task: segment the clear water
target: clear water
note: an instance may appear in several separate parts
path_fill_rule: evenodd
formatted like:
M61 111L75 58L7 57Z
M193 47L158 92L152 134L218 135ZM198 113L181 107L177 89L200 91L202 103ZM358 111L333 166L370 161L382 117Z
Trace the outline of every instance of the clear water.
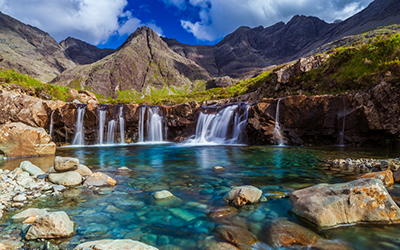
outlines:
M183 147L172 144L162 145L134 145L115 147L58 148L56 155L75 157L95 171L101 171L110 175L118 181L118 185L112 188L103 188L97 191L80 188L68 190L63 198L47 198L34 202L30 207L45 207L55 210L65 210L76 224L76 234L71 238L54 242L70 249L82 242L109 238L138 240L161 249L204 249L210 244L218 239L213 230L218 225L225 224L245 227L258 237L261 242L265 240L264 226L273 219L285 218L308 227L290 214L291 205L288 198L270 200L254 205L241 208L239 215L231 219L216 221L206 216L211 208L223 206L222 198L232 187L242 185L253 185L258 187L265 193L280 191L289 193L297 189L323 182L330 183L349 181L356 178L357 174L332 172L320 160L329 158L366 157L382 158L397 157L399 152L387 150L347 148L248 147L248 146ZM400 248L400 225L381 226L383 225L367 226L360 225L321 231L310 228L324 237L343 240L356 249L396 249ZM151 196L155 191L167 189L180 198L167 201L155 201ZM33 162L45 168L50 167L53 158L33 158ZM13 169L25 158L0 163L1 168ZM0 228L8 228L11 223L8 218L14 213L10 213L1 221ZM215 166L223 166L227 168L226 172L216 173L211 168ZM116 168L129 167L130 172L116 172ZM389 190L395 194L400 194L397 185ZM266 245L261 245L260 249L271 249Z

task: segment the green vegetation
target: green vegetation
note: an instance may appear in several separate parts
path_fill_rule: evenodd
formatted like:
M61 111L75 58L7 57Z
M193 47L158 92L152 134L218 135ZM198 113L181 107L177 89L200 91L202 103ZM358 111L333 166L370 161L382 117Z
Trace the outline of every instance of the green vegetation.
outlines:
M0 68L0 85L4 87L13 89L18 86L22 91L39 97L42 92L48 94L55 100L70 101L70 97L69 90L71 90L67 87L50 84L43 83L37 80L32 77L19 73L17 71L5 69Z

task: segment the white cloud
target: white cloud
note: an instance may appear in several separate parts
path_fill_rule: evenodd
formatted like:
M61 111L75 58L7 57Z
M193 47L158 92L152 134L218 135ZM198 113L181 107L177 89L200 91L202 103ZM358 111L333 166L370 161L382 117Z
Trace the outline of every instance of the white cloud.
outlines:
M232 32L240 26L246 26L255 27L261 25L265 27L280 21L288 22L295 14L312 16L316 16L328 22L332 22L337 19L345 19L359 11L368 5L372 0L328 0L324 1L318 0L245 0L188 0L185 4L190 5L199 9L198 18L201 21L182 20L181 24L183 28L194 35L197 39L202 40L212 41L222 37ZM171 4L175 0L162 0ZM186 6L180 6L181 10Z
M11 16L23 22L37 27L48 33L58 41L70 36L83 40L96 45L106 42L112 35L118 34L130 34L137 28L146 24L140 20L132 16L131 12L123 10L128 4L127 0L37 0L33 1L19 0L0 0L0 8L2 12ZM162 29L158 28L160 34ZM149 23L156 27L154 23Z

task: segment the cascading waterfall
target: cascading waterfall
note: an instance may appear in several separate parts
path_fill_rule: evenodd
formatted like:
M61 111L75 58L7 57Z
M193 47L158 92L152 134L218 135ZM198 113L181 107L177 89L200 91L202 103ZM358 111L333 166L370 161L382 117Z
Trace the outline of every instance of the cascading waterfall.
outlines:
M100 106L99 113L99 121L98 144L103 144L104 142L104 131L106 115L107 110L105 109L101 109L101 107Z
M116 130L117 124L118 123L114 120L110 120L108 123L107 140L107 144L114 144L114 134Z
M52 138L53 136L53 132L54 122L53 118L55 110L53 110L51 114L50 121L49 134Z
M84 145L84 117L86 106L79 106L77 110L77 119L76 123L75 134L72 145Z
M146 106L142 106L140 110L140 116L138 129L139 131L138 130L139 137L138 141L140 142L144 142L144 120L146 108Z
M120 133L120 143L123 144L125 143L125 137L124 133L125 127L125 122L123 114L123 106L121 106L119 110L119 117Z
M273 136L274 141L276 145L283 146L284 144L283 135L279 122L279 106L281 99L279 99L277 103L276 113L275 120L275 126Z
M162 117L159 113L159 108L157 107L148 107L147 111L148 113L147 127L148 139L149 142L159 142L163 141L163 134Z
M248 107L246 107L242 114L239 113L240 109L239 105L233 105L225 108L218 113L210 114L200 113L197 124L195 138L187 141L188 144L235 144L243 142L243 136L245 128L247 124L248 112ZM233 122L233 129L231 126Z

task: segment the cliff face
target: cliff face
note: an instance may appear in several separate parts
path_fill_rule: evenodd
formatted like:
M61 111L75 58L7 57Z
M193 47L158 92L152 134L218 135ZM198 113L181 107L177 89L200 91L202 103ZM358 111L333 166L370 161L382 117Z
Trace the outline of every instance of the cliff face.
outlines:
M60 45L48 34L34 27L25 24L15 19L0 12L0 54L5 58L1 65L6 68L15 69L22 73L30 75L40 80L47 82L51 80L65 70L73 67L76 65L66 57Z
M152 30L146 27L142 27L135 32L118 48L116 52L92 64L81 66L68 70L61 75L55 78L52 82L58 84L73 87L87 88L106 97L111 96L116 96L119 91L133 89L140 92L149 86L161 88L165 86L179 86L186 85L190 86L194 81L209 78L208 73L201 67L192 61L179 55L171 50L161 38Z

